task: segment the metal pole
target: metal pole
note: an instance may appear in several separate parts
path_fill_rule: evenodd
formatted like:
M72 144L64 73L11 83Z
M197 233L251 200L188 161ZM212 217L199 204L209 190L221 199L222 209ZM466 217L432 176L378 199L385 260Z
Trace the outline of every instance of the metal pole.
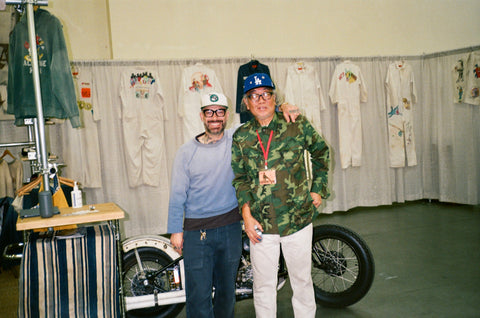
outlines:
M37 49L36 34L34 20L34 12L32 2L26 3L26 7L28 22L28 28L30 48L29 48L31 59L32 72L34 88L37 113L37 118L38 140L37 140L39 147L37 150L37 157L43 178L44 191L49 191L49 179L48 162L45 137L45 125L43 113L43 109L41 93Z
M20 142L4 143L0 143L0 147L10 147L27 146L32 146L36 144L32 141L28 141L26 142Z
M22 0L7 0L5 1L7 5L21 5L27 2L28 1ZM48 4L48 0L34 0L29 2L34 2L35 5L42 6L47 6Z

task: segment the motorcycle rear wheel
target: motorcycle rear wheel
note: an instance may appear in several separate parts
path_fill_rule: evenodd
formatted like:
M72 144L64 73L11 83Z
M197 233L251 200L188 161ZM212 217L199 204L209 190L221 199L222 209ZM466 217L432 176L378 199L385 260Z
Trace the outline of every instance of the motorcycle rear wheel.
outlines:
M123 256L123 280L124 296L137 296L153 294L153 283L143 284L144 280L139 277L140 269L135 255L135 251L131 250ZM139 247L138 251L143 267L146 272L153 272L167 265L173 261L172 258L162 251L152 247ZM158 306L146 308L131 310L126 313L126 316L130 318L144 317L159 318L172 318L177 316L179 312L183 309L184 303L171 304L173 305ZM158 286L162 286L165 278L159 275L156 282ZM158 287L157 292L160 293L165 291Z
M339 308L349 306L357 302L364 297L370 288L374 278L374 260L371 252L364 240L356 233L346 228L336 225L331 225L327 224L314 227L314 232L312 246L312 277L314 286L316 302L326 307L332 307Z

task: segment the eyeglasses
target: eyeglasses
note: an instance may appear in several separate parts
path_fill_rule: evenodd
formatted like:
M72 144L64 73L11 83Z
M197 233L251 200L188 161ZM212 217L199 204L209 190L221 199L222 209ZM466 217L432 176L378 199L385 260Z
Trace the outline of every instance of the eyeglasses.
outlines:
M208 109L204 109L203 112L204 116L209 118L214 116L215 113L217 117L224 117L226 113L226 109L221 108L216 110Z
M271 91L264 91L263 93L259 94L254 93L247 95L247 98L254 102L258 102L260 99L261 96L266 102L272 98L273 94L273 92Z

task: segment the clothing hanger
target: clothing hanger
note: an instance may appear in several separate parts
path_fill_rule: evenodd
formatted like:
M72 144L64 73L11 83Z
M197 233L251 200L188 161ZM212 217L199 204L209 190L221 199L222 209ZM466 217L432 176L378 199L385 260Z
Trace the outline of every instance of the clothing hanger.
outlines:
M67 178L59 176L57 176L58 179L60 183L71 187L73 188L75 183L76 182L72 179ZM80 182L77 182L77 186L79 183Z
M39 185L42 180L42 177L38 176L38 177L29 183L25 185L18 189L15 193L18 196L23 196L29 193L34 188Z
M25 185L16 191L16 195L18 196L22 196L27 194L31 192L31 190L37 186L42 182L42 177L38 177L32 181L26 185ZM58 176L57 177L60 183L69 186L73 188L74 186L75 181L74 180Z
M7 149L5 149L4 153L0 156L0 160L7 156L8 155L14 159L16 159L16 157Z

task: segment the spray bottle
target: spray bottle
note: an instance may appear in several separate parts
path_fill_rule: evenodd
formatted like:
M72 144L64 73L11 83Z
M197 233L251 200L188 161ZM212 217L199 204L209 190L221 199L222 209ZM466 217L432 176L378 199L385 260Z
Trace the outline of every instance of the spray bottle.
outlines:
M78 208L83 206L82 193L79 189L78 186L77 182L75 180L73 190L71 193L72 208Z

